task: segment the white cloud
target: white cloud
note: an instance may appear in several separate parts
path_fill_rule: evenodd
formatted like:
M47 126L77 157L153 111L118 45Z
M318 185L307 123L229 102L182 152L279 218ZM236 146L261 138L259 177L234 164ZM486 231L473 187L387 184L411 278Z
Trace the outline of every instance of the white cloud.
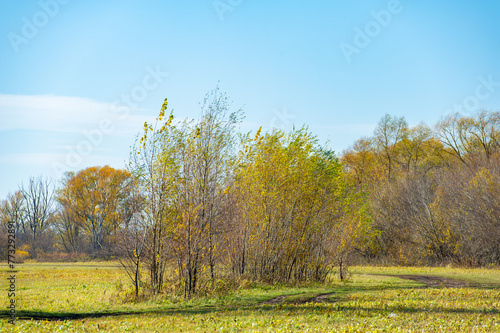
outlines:
M96 120L95 118L106 114L110 109L108 104L93 101L86 98L45 95L0 95L0 108L2 120L0 124L0 130L26 129L29 130L45 130L63 132L71 132Z
M63 158L65 154L47 153L18 153L14 154L6 154L0 155L0 164L24 165L35 166L45 166L50 165L51 162Z
M4 143L0 148L0 194L16 187L20 183L31 175L42 174L57 180L67 171L76 171L92 166L107 164L115 168L124 168L129 157L129 148L135 137L143 128L144 121L153 122L159 110L133 108L127 109L122 106L111 103L105 103L86 98L48 95L14 95L0 94L0 137ZM101 130L100 124L105 119L107 124L106 131Z
M109 135L133 135L141 130L143 122L154 120L153 111L143 112L148 110L136 108L129 108L125 114L124 109L112 103L103 103L86 98L65 96L43 95L12 95L0 94L0 131L13 130L41 130L45 131L79 133L86 129L98 129L101 121L105 119L112 124L113 131ZM148 113L152 116L147 116L143 114Z

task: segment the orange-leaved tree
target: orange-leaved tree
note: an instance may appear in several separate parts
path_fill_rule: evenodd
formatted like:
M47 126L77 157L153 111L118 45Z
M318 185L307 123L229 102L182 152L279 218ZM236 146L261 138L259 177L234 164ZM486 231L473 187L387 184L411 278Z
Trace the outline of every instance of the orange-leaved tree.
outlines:
M75 219L74 223L80 224L90 237L93 250L98 251L104 248L109 237L118 226L120 222L120 214L121 204L128 195L130 183L130 175L129 171L116 169L106 165L103 167L90 167L80 171L76 174L72 173L68 174L63 187L58 194L58 201L64 208L72 211L75 215Z

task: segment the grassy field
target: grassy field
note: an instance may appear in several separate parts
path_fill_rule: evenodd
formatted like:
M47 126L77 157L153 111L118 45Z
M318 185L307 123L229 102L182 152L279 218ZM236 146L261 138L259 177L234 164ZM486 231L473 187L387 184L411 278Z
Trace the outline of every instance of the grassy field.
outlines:
M223 296L199 298L188 301L166 297L137 303L123 301L130 284L117 262L91 262L87 263L26 263L18 266L19 270L16 274L16 296L18 320L15 327L7 322L7 264L2 264L2 276L3 304L0 311L0 332L134 332L167 331L190 332L288 332L292 331L315 332L500 332L500 269L419 268L381 267L352 267L350 282L344 283L334 280L327 285L283 286L247 286ZM410 274L435 283L430 287L422 282L409 279ZM454 283L453 289L445 287L450 281Z

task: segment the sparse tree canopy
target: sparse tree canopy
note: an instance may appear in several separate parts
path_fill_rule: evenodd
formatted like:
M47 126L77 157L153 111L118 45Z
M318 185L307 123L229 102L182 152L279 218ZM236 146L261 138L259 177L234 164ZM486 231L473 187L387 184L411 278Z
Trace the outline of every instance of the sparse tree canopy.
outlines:
M41 177L37 178L32 177L26 186L22 185L21 190L25 203L25 211L24 215L26 222L30 229L33 240L33 245L37 246L37 237L43 233L47 229L50 219L54 213L54 198L55 190L54 186L50 180Z

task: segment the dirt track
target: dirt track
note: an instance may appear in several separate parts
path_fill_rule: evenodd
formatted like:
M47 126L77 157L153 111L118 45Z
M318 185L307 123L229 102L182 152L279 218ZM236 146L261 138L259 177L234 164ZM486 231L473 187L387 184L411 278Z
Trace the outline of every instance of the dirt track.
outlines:
M438 287L455 288L459 288L471 286L472 284L464 281L458 280L449 279L444 277L433 276L421 275L385 275L383 276L395 277L403 279L407 279L422 283L426 285L426 287L431 287L435 288Z
M282 295L277 297L276 297L267 301L260 303L260 305L276 305L281 303L287 298L292 295Z
M331 295L337 294L334 292L329 292L331 293L327 293L319 294L313 297L301 298L297 299L290 303L297 304L314 303L318 303L326 301L328 297L333 296ZM300 295L301 294L297 294L293 295L282 295L261 303L259 304L262 305L277 305L285 301L288 297Z
M365 274L368 275L392 277L411 280L425 284L425 288L438 288L442 287L447 288L460 288L478 286L480 285L476 283L471 283L460 280L456 280L438 276L418 275L394 275L372 274ZM320 294L313 297L295 299L292 303L296 304L315 303L324 302L329 297L335 294L335 292ZM282 295L261 303L259 305L278 305L285 301L288 297L300 295L299 293L294 295Z

